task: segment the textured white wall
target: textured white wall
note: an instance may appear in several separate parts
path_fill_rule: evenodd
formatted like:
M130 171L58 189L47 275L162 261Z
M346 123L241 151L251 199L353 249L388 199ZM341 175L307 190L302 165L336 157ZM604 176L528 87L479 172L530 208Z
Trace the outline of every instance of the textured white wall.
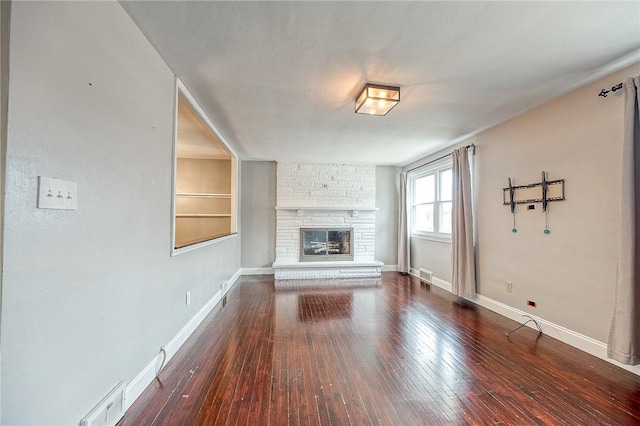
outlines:
M5 178L7 122L8 118L7 110L8 102L8 90L9 64L8 62L10 31L9 32L11 2L0 2L0 212L4 212L0 216L0 270L2 272L4 235L4 216ZM0 319L2 316L2 275L0 272ZM0 320L0 373L1 371L1 347L2 325ZM2 408L1 385L0 388L0 421L2 417Z
M117 2L14 2L12 6L9 117L4 255L4 295L2 315L2 424L76 424L119 380L131 381L219 289L219 284L237 272L240 262L240 237L170 258L172 127L174 83L173 74ZM36 210L36 184L39 174L78 182L78 211ZM184 301L189 289L193 302L187 307Z
M375 166L338 164L312 164L290 163L277 163L277 207L284 207L292 206L299 207L338 207L345 206L349 207L374 208L376 199L376 177Z
M612 312L617 258L618 230L620 194L619 194L623 112L623 97L621 92L604 98L596 96L599 91L640 73L640 64L635 64L479 134L461 144L475 143L478 148L475 158L478 229L477 247L480 294L606 343ZM522 204L517 207L517 233L512 233L512 220L509 207L502 205L502 190L510 176L517 185L540 182L542 170L549 172L549 179L566 179L566 201L550 203L550 235L543 234L545 220L539 204L535 210L527 212ZM412 267L441 271L451 246L429 241L413 239ZM513 281L513 293L505 292L505 280ZM538 308L526 307L526 299L537 301Z

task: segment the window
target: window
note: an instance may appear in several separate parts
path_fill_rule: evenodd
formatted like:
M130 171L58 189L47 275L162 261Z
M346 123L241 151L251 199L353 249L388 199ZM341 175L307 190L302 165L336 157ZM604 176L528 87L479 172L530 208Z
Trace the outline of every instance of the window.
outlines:
M181 82L176 79L176 111L173 204L173 235L172 254L176 254L211 243L236 234L237 196L237 157Z
M451 162L419 171L410 176L410 190L411 216L411 233L415 236L423 236L450 239L452 230L452 173Z

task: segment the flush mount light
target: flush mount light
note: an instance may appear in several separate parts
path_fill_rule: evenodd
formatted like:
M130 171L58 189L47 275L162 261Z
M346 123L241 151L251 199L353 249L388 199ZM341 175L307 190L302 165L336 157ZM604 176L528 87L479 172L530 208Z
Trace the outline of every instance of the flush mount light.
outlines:
M400 88L398 87L366 83L356 98L355 105L355 113L383 116L387 114L400 100Z

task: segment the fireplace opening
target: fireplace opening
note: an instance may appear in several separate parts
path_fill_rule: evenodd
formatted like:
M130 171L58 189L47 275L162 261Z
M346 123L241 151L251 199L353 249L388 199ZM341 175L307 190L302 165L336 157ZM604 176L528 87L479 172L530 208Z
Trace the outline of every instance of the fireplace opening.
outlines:
M300 253L300 261L316 261L339 260L354 260L352 245L353 228L300 228L300 235L301 248Z

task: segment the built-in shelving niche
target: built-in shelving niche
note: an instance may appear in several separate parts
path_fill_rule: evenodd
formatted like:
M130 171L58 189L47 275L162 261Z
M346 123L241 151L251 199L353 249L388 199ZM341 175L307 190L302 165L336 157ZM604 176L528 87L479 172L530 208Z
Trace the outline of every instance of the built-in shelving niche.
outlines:
M173 210L173 236L172 253L176 254L217 240L236 233L237 199L237 157L181 82L176 80L176 119Z

